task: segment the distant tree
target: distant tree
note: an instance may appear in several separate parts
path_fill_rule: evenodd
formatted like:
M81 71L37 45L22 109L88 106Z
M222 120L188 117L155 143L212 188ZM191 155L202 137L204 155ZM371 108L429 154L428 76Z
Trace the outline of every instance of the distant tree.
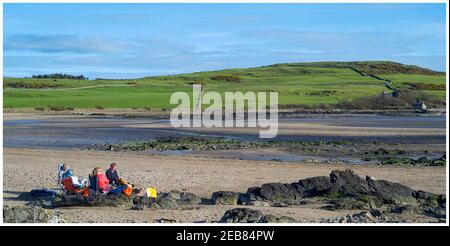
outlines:
M60 79L69 79L84 80L88 80L88 78L83 75L76 76L74 75L65 74L57 73L53 73L55 74L50 74L36 75L32 75L32 78L43 79L41 78L49 79L47 78Z

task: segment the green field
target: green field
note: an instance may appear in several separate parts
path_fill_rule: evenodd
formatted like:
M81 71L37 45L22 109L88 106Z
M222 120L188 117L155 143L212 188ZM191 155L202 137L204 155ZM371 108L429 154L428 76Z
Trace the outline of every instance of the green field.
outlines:
M445 84L445 74L437 73L430 70L414 67L410 67L395 63L384 62L330 63L302 63L280 64L255 68L235 69L164 76L158 76L135 79L119 80L88 80L54 79L4 78L4 108L31 108L57 106L69 107L77 109L85 109L98 107L107 108L172 108L177 105L169 105L169 100L172 93L178 91L191 92L193 83L201 83L204 91L216 91L222 94L226 91L275 91L279 92L279 104L284 105L288 104L317 105L323 104L334 105L343 100L349 100L376 95L389 90L384 86L384 82L369 76L363 76L350 68L356 68L393 81L393 85L401 89L406 89L410 83L432 83ZM446 94L445 90L424 90L431 97L443 100ZM30 85L25 89L24 84Z

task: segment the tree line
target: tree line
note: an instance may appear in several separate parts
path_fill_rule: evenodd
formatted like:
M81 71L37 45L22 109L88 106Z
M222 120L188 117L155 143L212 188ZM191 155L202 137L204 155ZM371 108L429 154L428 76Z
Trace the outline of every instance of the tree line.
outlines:
M36 75L32 75L32 78L43 79L49 79L47 78L54 79L69 79L84 80L88 80L88 78L82 75L78 75L80 76L65 74L55 73L53 74L48 74Z

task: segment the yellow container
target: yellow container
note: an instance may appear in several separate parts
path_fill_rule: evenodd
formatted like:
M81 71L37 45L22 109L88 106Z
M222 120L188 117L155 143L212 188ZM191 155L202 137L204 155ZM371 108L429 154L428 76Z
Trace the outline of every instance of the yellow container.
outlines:
M149 198L157 198L157 192L156 188L147 188L146 191L146 196Z

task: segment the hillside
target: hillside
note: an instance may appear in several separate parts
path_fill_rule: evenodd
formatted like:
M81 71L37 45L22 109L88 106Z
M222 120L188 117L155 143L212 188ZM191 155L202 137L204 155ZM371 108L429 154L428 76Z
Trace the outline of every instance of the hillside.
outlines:
M380 78L392 81L393 86L409 93L420 94L420 98L437 102L445 100L445 73L433 71L428 69L391 62L377 61L375 62L326 62L277 64L252 68L231 69L174 75L145 77L145 78L121 80L90 80L19 78L4 78L4 108L43 108L53 106L75 108L168 108L176 106L168 104L170 96L173 92L180 91L191 92L193 83L201 83L205 91L217 91L221 93L228 91L278 91L280 107L290 107L294 105L306 107L315 107L320 106L335 107L344 101L351 101L355 99L374 97L388 90Z
M364 73L377 74L377 75L396 74L400 73L403 74L430 75L445 75L445 72L440 72L425 68L413 65L406 65L399 63L387 61L357 61L353 62L323 62L301 63L275 64L267 67L285 66L294 67L312 67L335 68L352 68L360 71Z

